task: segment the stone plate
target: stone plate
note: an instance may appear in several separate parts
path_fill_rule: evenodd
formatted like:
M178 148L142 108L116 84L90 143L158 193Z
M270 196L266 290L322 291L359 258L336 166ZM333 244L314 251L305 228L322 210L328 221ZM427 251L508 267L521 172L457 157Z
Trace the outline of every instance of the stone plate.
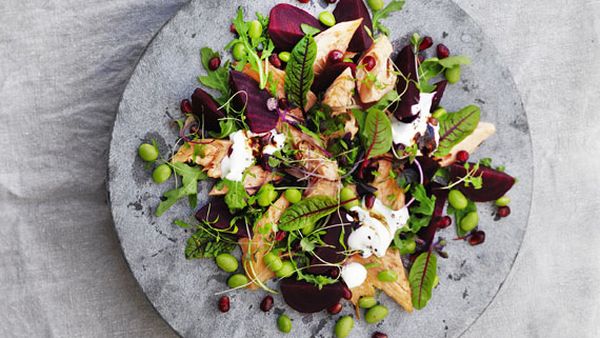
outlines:
M278 335L275 318L284 311L293 319L293 337L330 337L336 317L323 313L304 315L287 308L279 295L275 297L275 309L266 314L257 309L264 292L236 292L231 294L232 309L225 315L218 312L215 293L224 290L227 274L218 271L214 263L207 260L185 260L183 252L189 232L174 225L172 220L189 218L192 214L186 201L179 203L161 218L154 217L153 212L162 193L173 187L173 181L159 186L151 182L151 171L136 155L137 146L144 141L155 139L159 142L161 154L169 154L178 137L170 124L172 117L180 117L179 102L190 95L197 85L196 76L202 73L198 51L205 45L219 50L232 38L228 28L239 4L249 13L267 13L276 1L208 0L193 1L182 9L162 30L151 43L135 70L123 95L114 127L110 151L108 188L114 221L125 257L135 277L152 304L175 331L186 337L212 336L221 337L265 337ZM499 132L483 146L475 156L494 157L494 163L506 165L507 171L520 179L511 192L513 212L508 219L493 221L491 206L480 206L481 228L488 234L485 244L473 248L461 241L450 241L447 249L451 258L439 260L440 282L429 305L423 310L408 314L384 295L380 299L391 311L386 320L374 327L358 320L352 333L352 337L367 337L377 329L392 336L449 337L459 336L482 314L498 292L511 268L520 247L527 223L532 191L532 154L527 119L517 90L509 72L501 63L495 49L472 19L453 2L445 0L409 0L402 12L396 13L388 21L396 47L406 44L408 36L414 31L433 36L435 41L445 43L453 53L471 56L473 64L463 69L463 82L449 88L442 104L451 111L473 103L482 106L482 120L495 123ZM316 14L326 7L325 3L300 4L296 1L288 1ZM209 184L201 185L199 199L201 204L206 201ZM453 230L449 227L440 236L455 238ZM351 306L346 304L342 314L353 314Z

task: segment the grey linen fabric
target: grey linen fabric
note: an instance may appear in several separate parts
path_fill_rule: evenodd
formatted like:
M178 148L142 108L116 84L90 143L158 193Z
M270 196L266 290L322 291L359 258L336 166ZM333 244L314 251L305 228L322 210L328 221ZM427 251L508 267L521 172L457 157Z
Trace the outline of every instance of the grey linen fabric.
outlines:
M122 91L137 60L154 34L186 2L182 0L28 0L1 0L0 5L0 337L170 337L175 335L148 303L132 277L121 254L106 201L105 188L109 135ZM473 16L495 43L519 86L528 115L534 149L534 194L529 226L516 264L494 302L466 333L466 337L600 337L600 263L598 259L600 230L600 159L600 122L597 111L600 106L600 51L598 42L600 27L600 2L591 0L521 0L495 1L459 0L458 4Z

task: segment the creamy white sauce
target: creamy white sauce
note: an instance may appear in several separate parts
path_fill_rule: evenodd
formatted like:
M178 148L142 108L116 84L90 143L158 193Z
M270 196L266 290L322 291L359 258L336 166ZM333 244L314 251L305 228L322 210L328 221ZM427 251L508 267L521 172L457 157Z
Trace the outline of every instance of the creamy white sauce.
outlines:
M271 143L265 146L262 151L263 154L267 154L271 155L277 151L283 149L286 139L286 138L285 134L281 133L276 133L278 132L274 129L270 132L272 133L271 142Z
M354 288L359 286L363 284L367 277L367 270L361 263L352 262L343 266L341 270L341 276L344 281L349 288Z
M233 133L229 136L232 143L232 150L230 155L223 158L221 165L221 177L233 181L242 181L244 172L246 169L254 164L254 158L252 149L250 145L250 141L244 131L240 130Z
M376 199L372 209L370 210L363 206L356 206L350 210L357 213L361 225L358 229L351 233L348 240L349 249L361 251L364 258L370 257L373 254L379 257L383 257L393 240L395 232L406 224L409 217L409 213L406 207L396 211L393 210L384 205L380 200Z
M414 137L418 133L424 135L427 129L428 121L431 116L431 111L432 101L435 95L435 92L431 93L420 93L418 103L411 107L411 111L413 115L419 114L419 116L413 121L409 123L405 123L396 119L392 119L392 135L394 144L402 144L406 146L410 146L415 143ZM439 140L439 128L434 126L433 126L436 133L436 140Z

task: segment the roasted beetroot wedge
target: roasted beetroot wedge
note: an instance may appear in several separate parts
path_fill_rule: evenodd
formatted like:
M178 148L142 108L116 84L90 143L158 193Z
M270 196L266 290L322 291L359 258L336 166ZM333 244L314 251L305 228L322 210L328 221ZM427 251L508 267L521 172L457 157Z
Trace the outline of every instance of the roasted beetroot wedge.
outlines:
M360 225L357 222L349 221L347 212L343 209L339 209L338 211L333 213L325 227L327 228L326 232L322 237L323 242L334 247L318 247L315 251L315 255L318 257L311 257L310 265L322 265L326 263L336 264L342 262L346 256L340 253L344 251L344 247L340 244L340 239L346 244L349 236L352 231ZM333 271L338 269L336 267L320 266L315 266L306 270L312 274L318 274L331 275ZM343 231L343 239L342 236L342 229Z
M420 92L416 85L418 81L417 75L415 55L412 49L412 46L408 45L401 50L397 56L395 62L398 69L403 75L398 77L397 92L402 95L400 100L393 115L398 119L408 123L415 119L419 115L412 115L412 106L418 103ZM411 81L406 81L405 77L409 79Z
M448 82L447 80L443 80L438 82L435 84L436 89L435 90L436 94L434 96L432 101L431 112L432 112L439 107L445 91Z
M286 303L292 308L302 313L313 313L321 311L339 302L343 294L343 288L341 283L327 285L320 289L316 286L310 283L303 281L299 281L294 278L285 278L280 283L280 287L282 295Z
M340 0L333 12L337 22L351 21L363 18L361 25L357 30L347 50L354 52L362 52L371 47L373 40L366 31L365 26L371 31L373 31L371 16L363 0Z
M275 45L279 50L286 51L290 51L302 38L304 34L301 28L301 24L306 24L322 30L326 29L322 25L319 20L307 12L299 8L289 4L278 4L270 11L270 19L268 29L269 34Z
M448 194L448 190L433 190L433 194L436 198L435 206L430 223L427 227L420 230L418 234L421 239L426 243L425 248L427 250L432 243L435 237L435 234L438 229L439 222L439 218L443 215L443 211L446 203ZM440 188L442 187L434 183L434 188Z
M354 73L356 66L354 63L346 62L342 62L331 65L328 65L324 70L315 80L311 88L313 92L318 93L327 90L337 77L339 77L348 67L352 67Z
M208 223L213 227L220 230L229 229L231 228L231 221L233 220L233 216L230 212L228 207L222 197L220 197L211 201L196 212L195 216L198 221ZM236 237L241 238L248 237L247 229L243 224L243 222L236 222L236 226L238 227L238 231L235 235Z
M238 109L246 108L246 115L248 124L252 132L257 133L262 133L272 130L278 122L279 116L276 110L270 111L267 106L267 102L271 97L270 93L265 90L261 90L257 82L249 76L238 71L232 70L230 74L230 82L234 93L238 93L235 98L235 104Z
M505 195L512 187L516 180L511 176L505 173L488 167L480 166L479 170L473 175L478 176L482 175L482 189L476 189L471 186L467 187L460 185L459 188L464 195L475 202L483 202L494 201ZM463 165L457 164L453 164L449 167L451 179L455 180L465 176L467 172ZM471 166L475 164L470 163Z
M205 129L210 130L219 130L219 122L218 120L225 117L225 113L221 110L219 110L219 106L212 96L205 91L198 87L194 92L192 96L192 111L195 115L199 117L204 116L204 123Z

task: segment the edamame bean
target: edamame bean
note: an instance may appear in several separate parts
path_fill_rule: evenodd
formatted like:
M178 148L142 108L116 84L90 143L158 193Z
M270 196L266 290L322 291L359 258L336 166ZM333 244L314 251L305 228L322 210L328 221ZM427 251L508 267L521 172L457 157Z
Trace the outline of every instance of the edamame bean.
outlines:
M354 321L352 317L350 316L342 316L336 323L334 331L337 338L344 338L348 336L352 330L354 325Z
M359 205L359 202L357 198L356 194L352 189L348 187L345 187L341 190L340 195L340 201L345 204L342 205L345 209L349 210L354 207Z
M374 324L379 322L385 318L388 314L388 310L385 306L381 305L376 305L368 310L365 315L365 321L370 324Z
M279 278L285 278L291 276L294 272L295 270L293 264L289 261L287 260L282 262L282 265L280 269L276 272L276 276Z
M249 283L249 280L247 276L243 274L237 273L239 274L234 274L229 277L227 281L227 285L231 288L235 288L243 286Z
M268 206L277 198L277 194L273 185L271 184L264 184L260 189L257 195L257 199L259 206L263 207L267 207Z
M284 51L285 52L280 52L278 55L280 60L287 63L290 60L291 56L290 52Z
M253 20L250 24L248 35L251 39L257 39L261 37L263 30L263 28L261 24L258 20Z
M445 74L445 76L449 83L454 84L460 81L461 73L461 71L460 66L456 66L451 68L446 69Z
M273 252L269 252L263 257L263 261L267 268L272 271L275 272L279 271L282 267L283 263L279 257L274 253Z
M447 110L441 107L439 107L434 111L432 115L435 119L439 120L444 117L447 113Z
M232 255L227 253L223 253L218 255L215 259L217 266L221 269L226 272L233 272L237 270L238 266L238 262L236 258Z
M465 232L469 232L476 228L478 224L479 219L478 217L478 213L475 211L469 213L461 220L460 225L461 230Z
M153 145L149 144L141 144L138 149L138 153L140 157L143 161L149 162L153 162L157 160L159 155L158 149Z
M301 200L302 196L302 193L297 189L292 189L287 189L285 192L285 197L289 202L293 204L297 203Z
M403 240L401 243L402 245L400 249L400 254L402 255L411 254L415 252L416 248L416 243L413 237L409 239Z
M158 184L160 184L166 181L170 178L172 172L171 167L167 164L162 164L155 168L152 174L153 181Z
M358 302L358 306L361 308L365 309L369 309L377 305L377 300L373 297L361 297Z
M378 279L379 280L383 282L395 282L398 278L398 276L396 272L392 270L384 270L379 272L377 277Z
M370 8L374 11L377 11L381 10L384 6L384 1L382 0L368 0L368 4Z
M328 27L334 26L336 24L336 20L334 16L331 12L327 11L324 11L319 14L319 19L322 24Z
M285 333L289 333L290 332L292 328L292 324L291 320L287 315L283 314L278 317L277 322L278 328L281 332Z
M246 49L243 43L241 42L239 42L235 44L232 49L232 54L234 58L236 61L240 61L244 59L246 57L247 53Z
M510 198L506 196L504 196L496 200L495 204L500 207L508 206L510 203Z
M468 204L468 201L464 194L458 190L451 190L449 193L448 197L448 201L452 207L453 207L458 210L462 210L466 208Z

